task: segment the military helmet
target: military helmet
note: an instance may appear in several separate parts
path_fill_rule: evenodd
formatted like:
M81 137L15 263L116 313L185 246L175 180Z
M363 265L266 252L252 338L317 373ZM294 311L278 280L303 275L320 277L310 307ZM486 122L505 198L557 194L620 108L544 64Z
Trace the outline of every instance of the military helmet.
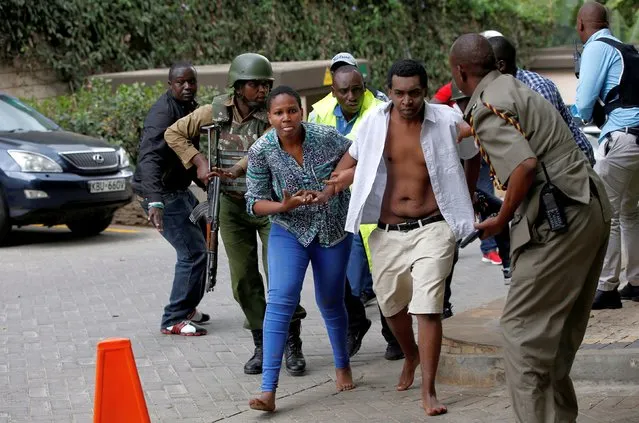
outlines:
M230 66L228 76L228 86L233 87L236 81L261 80L274 80L272 67L271 64L267 58L259 54L253 53L244 53L234 58Z
M451 86L451 93L452 91L451 99L452 101L456 101L461 100L459 99L469 98L469 96L465 95L456 85L454 80L453 79Z
M503 37L503 34L498 31L494 30L487 30L480 33L484 38L489 39L495 37L499 37L499 36Z

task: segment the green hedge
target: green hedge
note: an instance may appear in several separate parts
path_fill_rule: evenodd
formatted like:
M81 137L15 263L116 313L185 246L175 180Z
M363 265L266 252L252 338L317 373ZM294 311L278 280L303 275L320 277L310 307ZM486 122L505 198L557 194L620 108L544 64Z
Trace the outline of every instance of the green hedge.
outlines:
M552 32L554 19L553 2L496 0L353 1L299 0L180 0L113 0L98 2L83 0L49 0L45 1L3 0L0 5L0 60L49 65L77 90L74 94L34 103L37 108L68 130L101 137L126 148L135 162L140 130L147 110L165 88L161 85L150 87L140 85L122 86L113 94L106 83L94 80L86 87L87 77L96 73L165 67L178 60L190 60L197 65L228 62L239 53L250 51L258 52L275 61L329 59L337 52L348 51L371 62L373 85L383 88L386 71L397 58L411 57L425 62L431 81L430 92L449 80L448 57L449 48L457 35L491 28L503 32L518 45L520 56L524 61L532 48L543 45ZM201 104L212 95L212 89L200 87Z
M101 79L93 79L90 84L84 86L71 95L65 95L38 101L30 101L31 105L65 129L71 131L99 137L115 145L122 146L131 156L133 163L137 163L137 153L140 136L146 114L152 105L167 88L166 84L158 83L150 87L143 84L121 85L114 92L109 82ZM210 102L217 92L214 88L199 86L198 101L202 104Z
M460 33L490 29L500 30L519 45L523 58L531 48L543 45L553 30L555 1L543 2L536 0L419 0L353 1L300 0L220 0L212 1L190 0L114 0L93 2L85 0L49 0L45 1L3 0L0 4L0 53L6 61L18 57L23 62L46 63L55 69L63 80L72 82L75 87L81 86L88 75L105 72L165 67L175 60L191 60L196 64L226 63L241 52L256 51L275 61L328 59L341 50L371 60L374 85L382 86L385 73L394 60L406 56L424 61L435 84L448 80L447 55L452 42Z

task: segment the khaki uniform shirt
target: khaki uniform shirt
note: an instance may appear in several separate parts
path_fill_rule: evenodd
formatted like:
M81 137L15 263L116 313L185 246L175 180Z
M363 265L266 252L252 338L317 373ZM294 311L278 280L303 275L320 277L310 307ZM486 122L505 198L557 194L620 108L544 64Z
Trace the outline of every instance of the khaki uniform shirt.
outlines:
M591 186L595 187L601 202L604 219L610 221L610 207L601 181L577 146L570 130L557 110L546 100L510 75L503 75L497 71L493 71L484 77L473 93L465 114L465 119L471 122L483 151L499 182L505 185L516 167L528 158L536 158L538 162L536 176L528 194L514 215L511 232L511 252L515 251L529 242L531 238L531 230L538 220L543 217L539 216L541 190L546 181L541 163L545 165L552 183L556 186L568 197L578 203L589 204ZM513 125L492 111L489 105L518 122L524 135Z
M165 141L180 158L184 166L188 169L193 165L191 161L199 152L188 139L200 134L200 127L214 123L218 123L221 127L219 143L218 147L220 151L220 166L226 168L238 164L246 171L248 162L247 157L248 148L268 129L269 125L266 110L262 109L253 110L248 116L242 118L231 96L225 94L215 97L211 104L200 107L192 113L177 121L165 131ZM246 191L246 181L244 176L233 180L223 178L221 182L221 191L241 198Z

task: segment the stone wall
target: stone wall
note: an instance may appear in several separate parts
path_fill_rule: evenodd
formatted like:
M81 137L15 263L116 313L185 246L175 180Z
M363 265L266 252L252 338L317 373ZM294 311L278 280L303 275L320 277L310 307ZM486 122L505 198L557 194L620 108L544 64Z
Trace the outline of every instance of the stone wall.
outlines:
M51 69L41 66L35 66L29 69L18 67L8 64L0 63L0 92L23 98L33 98L40 99L64 94L69 92L69 87L67 83L59 81L55 72Z
M134 201L121 208L117 210L114 216L113 223L114 224L132 226L151 226L139 203L135 199Z
M114 216L113 223L119 225L142 226L152 227L148 221L146 216L135 196L133 201L125 206L117 210ZM190 188L193 193L198 200L198 201L202 202L206 201L206 193L194 184L192 184Z

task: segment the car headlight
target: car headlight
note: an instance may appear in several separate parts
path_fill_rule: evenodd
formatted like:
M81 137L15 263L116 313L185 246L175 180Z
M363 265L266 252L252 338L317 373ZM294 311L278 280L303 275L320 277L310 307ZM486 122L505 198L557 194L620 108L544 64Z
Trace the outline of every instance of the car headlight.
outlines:
M122 168L129 167L130 165L130 158L128 154L125 150L124 148L120 147L117 151L119 167Z
M16 150L9 150L8 153L16 162L20 167L23 172L58 173L63 171L60 165L50 158L38 153Z

